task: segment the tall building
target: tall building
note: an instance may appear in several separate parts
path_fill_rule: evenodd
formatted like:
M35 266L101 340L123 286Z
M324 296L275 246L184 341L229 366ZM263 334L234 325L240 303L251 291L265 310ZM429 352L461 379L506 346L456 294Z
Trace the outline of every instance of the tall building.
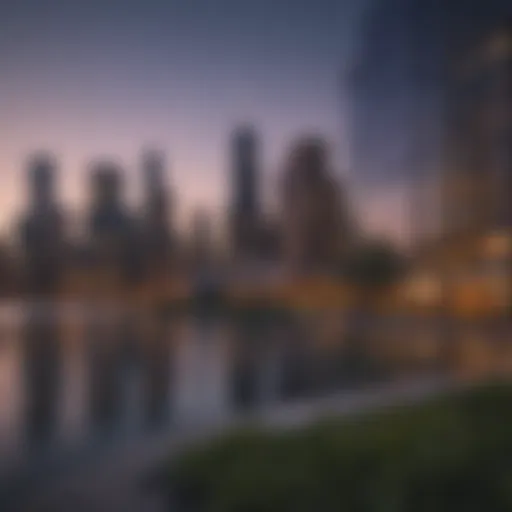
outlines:
M137 277L141 270L141 251L138 227L123 199L124 187L122 170L116 163L108 161L102 161L95 164L92 169L91 209L89 220L89 231L91 239L93 258L98 268L107 272L112 272L124 279L131 280Z
M512 208L510 202L512 181L512 25L497 17L494 23L480 26L456 46L451 54L452 63L447 74L446 93L446 159L441 183L444 237L441 246L447 255L444 265L445 287L456 297L451 301L459 307L471 308L494 315L499 314L509 317L512 305Z
M164 155L158 151L152 150L144 153L142 160L142 167L144 187L144 201L142 217L142 228L146 270L153 275L160 276L165 275L170 271L172 238L171 231L171 211L170 194L166 178L166 168Z
M512 191L512 24L498 22L495 26L476 36L465 45L457 49L446 90L447 97L446 128L447 144L446 163L443 188L444 231L450 235L479 234L512 228L512 207L510 203L510 195Z
M480 33L491 27L511 10L509 0L450 0L373 0L363 19L360 39L348 80L352 107L352 170L357 180L365 184L385 186L392 184L409 185L411 228L420 240L426 235L437 234L442 227L442 216L431 195L426 195L443 175L446 159L446 90L450 77L455 55Z
M64 224L63 215L56 197L55 185L56 163L49 154L38 154L31 158L28 166L29 180L29 204L28 211L22 220L21 231L21 240L24 253L28 288L32 293L51 293L57 290L62 274L65 254L64 237Z
M260 218L259 177L260 172L259 165L259 143L254 129L250 127L242 127L235 131L232 141L232 193L230 213L232 249L236 258L247 258L254 254L258 241L258 234Z
M294 273L307 273L330 270L339 263L347 225L343 217L341 191L331 171L326 144L322 139L312 137L299 140L293 147L284 173L282 186L283 230L283 254L287 267Z
M512 15L512 5L509 0L450 0L383 0L372 2L364 21L361 39L351 76L352 108L352 171L366 183L382 185L410 183L410 217L418 246L416 266L432 278L443 306L462 303L470 291L481 297L487 306L493 302L480 287L486 285L501 304L510 304L510 262L506 243L494 237L495 231L510 223L509 195L510 191L510 60L507 56L507 38L496 34L503 21ZM427 183L433 187L435 195L429 198L424 196Z

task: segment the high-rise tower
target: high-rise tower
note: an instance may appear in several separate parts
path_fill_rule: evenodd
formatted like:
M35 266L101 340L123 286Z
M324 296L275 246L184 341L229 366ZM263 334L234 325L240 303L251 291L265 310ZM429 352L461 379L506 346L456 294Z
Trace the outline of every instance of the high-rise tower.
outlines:
M91 208L89 220L89 228L93 257L98 269L121 277L130 281L138 276L140 269L140 247L137 227L134 219L124 201L124 183L122 170L115 162L107 161L100 161L93 165L92 172Z
M39 154L30 159L28 167L30 205L21 225L21 238L25 259L29 290L36 293L49 293L56 290L62 273L62 267L64 252L63 216L56 197L55 186L56 163L49 154Z
M326 144L320 137L309 137L297 141L293 147L283 176L282 201L283 214L284 256L287 266L293 273L307 274L332 270L339 262L343 242L347 243L347 220L344 214L341 201L341 190L331 171Z
M256 249L260 213L259 196L259 143L254 129L246 126L235 130L232 141L232 194L230 215L231 219L231 226L232 248L236 257L250 257Z
M152 274L161 275L169 270L171 254L171 223L170 199L166 176L166 166L164 154L156 150L149 150L144 153L142 159L142 168L144 188L143 223L144 248L146 269Z
M443 219L437 203L442 199L431 192L438 189L437 184L445 172L447 146L453 142L446 139L453 107L463 99L446 93L452 89L453 75L462 63L459 58L470 41L477 39L511 11L509 0L449 0L375 0L370 3L361 27L361 39L358 44L350 79L351 106L352 114L351 139L352 169L355 179L363 185L388 187L392 185L407 186L411 196L410 222L415 242L422 242L444 230Z

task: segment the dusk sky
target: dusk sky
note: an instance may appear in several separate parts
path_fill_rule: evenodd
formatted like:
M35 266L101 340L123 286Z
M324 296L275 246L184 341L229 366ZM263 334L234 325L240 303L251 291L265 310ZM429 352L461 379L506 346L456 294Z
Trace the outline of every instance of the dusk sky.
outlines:
M320 133L330 141L334 166L340 174L349 169L347 97L342 94L341 75L350 61L364 3L359 0L185 0L62 1L21 0L2 3L0 10L0 156L2 207L0 222L3 230L24 202L24 160L32 150L45 149L55 151L61 164L60 194L68 208L81 210L87 197L86 165L92 158L111 155L123 162L131 185L130 198L136 199L138 157L142 146L154 145L167 151L172 186L177 193L179 221L182 225L198 205L219 213L228 196L229 134L238 123L252 123L262 138L266 189L270 194L292 138L303 133ZM381 221L390 213L393 200L390 196L388 208L373 204Z

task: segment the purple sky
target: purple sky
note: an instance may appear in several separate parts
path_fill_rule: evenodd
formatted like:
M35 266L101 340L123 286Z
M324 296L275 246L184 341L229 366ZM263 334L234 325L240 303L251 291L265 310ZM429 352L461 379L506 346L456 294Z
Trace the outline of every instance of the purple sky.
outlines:
M363 4L358 0L230 0L62 1L23 0L0 7L0 188L2 195L1 228L6 229L12 216L23 206L23 163L27 154L36 149L50 149L59 156L61 167L60 192L65 205L80 212L87 200L86 164L93 157L113 155L124 163L128 175L130 199L137 201L137 159L142 146L154 144L167 151L172 185L178 192L178 223L184 225L193 209L201 205L219 214L227 198L229 132L239 123L253 122L262 137L266 193L270 202L274 183L292 137L310 131L324 134L332 144L334 165L339 173L349 167L346 115L346 101L340 86L340 76L352 54L357 25Z

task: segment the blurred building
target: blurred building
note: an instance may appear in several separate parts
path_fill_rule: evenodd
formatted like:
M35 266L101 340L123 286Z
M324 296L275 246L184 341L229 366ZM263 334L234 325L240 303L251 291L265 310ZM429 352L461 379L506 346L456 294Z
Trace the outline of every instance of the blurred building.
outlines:
M62 212L56 197L55 185L56 163L49 154L39 154L31 158L28 167L29 195L29 203L27 212L22 220L21 229L21 239L28 290L34 293L49 293L57 291L62 277L65 256L64 233L64 221Z
M89 220L89 229L92 257L98 277L104 273L118 277L124 280L132 280L138 277L141 271L141 259L140 232L134 218L128 210L123 198L124 184L122 170L115 162L103 161L95 164L92 169L91 210Z
M142 225L142 239L146 272L154 276L165 276L170 272L172 240L172 207L170 193L166 179L166 171L164 155L156 151L149 151L143 154L142 168L144 187L144 199Z
M343 243L348 241L343 238L347 231L346 221L343 217L341 190L331 171L326 144L321 138L304 138L294 145L284 173L282 186L283 230L283 254L287 267L294 273L308 273L329 270L339 264Z
M445 234L452 236L488 233L512 228L512 206L509 199L512 189L512 25L499 22L482 34L478 34L464 46L459 45L456 49L446 89L446 161L443 185L443 217Z
M425 248L420 258L430 274L441 280L443 310L449 307L462 314L499 314L509 312L512 305L512 237L512 210L509 199L512 185L512 38L510 21L499 15L493 1L487 6L482 3L481 8L487 15L478 16L476 10L461 14L459 28L446 41L446 53L444 60L443 90L442 145L439 186L441 219L439 241Z
M232 192L230 212L231 242L234 257L239 260L250 258L254 255L257 246L260 223L260 212L259 181L260 177L259 158L259 141L253 127L241 127L235 131L232 141Z
M418 0L372 0L363 18L360 33L360 39L355 52L353 64L348 74L348 86L350 97L351 169L356 186L363 189L368 186L383 188L391 185L405 187L416 181L420 183L430 169L437 169L440 160L438 132L435 127L441 116L439 86L440 71L437 67L437 58L442 47L441 32L434 19L440 5L438 0L429 1L430 7L421 6ZM420 224L422 200L415 196L414 207L413 230L427 229Z
M0 246L0 297L4 298L10 295L14 292L18 291L19 285L19 270L14 260L14 256L11 249L2 243Z
M467 247L450 268L450 280L456 282L460 290L473 290L475 307L509 312L512 305L512 208L510 201L512 189L512 24L498 19L496 24L484 31L477 32L466 44L457 46L447 88L447 110L446 125L447 147L445 171L442 190L445 240L455 253L460 245ZM470 291L459 292L460 300L470 296Z
M446 92L454 64L454 56L501 20L512 10L509 0L449 0L374 0L370 4L363 19L360 39L356 47L353 64L350 69L348 83L351 99L352 169L359 184L384 187L395 185L406 187L410 195L410 222L416 241L439 234L443 223L437 184L443 175L446 158L446 124L447 102Z

